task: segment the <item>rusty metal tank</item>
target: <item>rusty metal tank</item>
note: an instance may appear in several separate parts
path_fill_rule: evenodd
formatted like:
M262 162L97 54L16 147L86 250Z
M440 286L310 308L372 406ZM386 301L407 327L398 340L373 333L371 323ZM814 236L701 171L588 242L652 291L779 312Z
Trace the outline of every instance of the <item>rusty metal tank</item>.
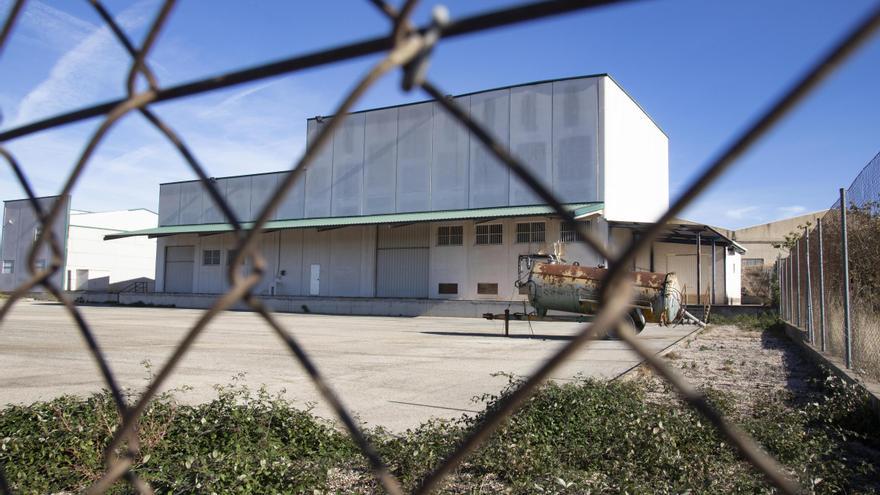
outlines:
M520 260L520 277L517 285L526 288L530 303L542 317L549 310L554 310L585 314L596 314L600 309L600 287L609 270L599 267L587 267L566 263L551 255ZM634 272L630 274L633 280L632 310L629 315L636 330L644 328L646 322L665 323L674 323L680 320L683 310L679 283L674 273Z

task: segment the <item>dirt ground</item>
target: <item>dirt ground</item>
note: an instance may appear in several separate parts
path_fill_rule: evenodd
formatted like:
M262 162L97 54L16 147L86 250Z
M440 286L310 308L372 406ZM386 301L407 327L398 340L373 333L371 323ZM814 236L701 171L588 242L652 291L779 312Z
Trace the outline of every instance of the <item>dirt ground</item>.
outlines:
M664 355L668 363L682 373L689 382L698 388L712 388L733 396L738 410L742 411L751 406L754 398L760 396L762 392L774 392L786 390L794 395L805 398L815 392L808 380L819 376L816 367L804 357L794 343L781 334L741 328L733 325L713 325L679 343ZM648 378L656 391L652 398L658 400L668 396L660 379L643 367L632 376Z

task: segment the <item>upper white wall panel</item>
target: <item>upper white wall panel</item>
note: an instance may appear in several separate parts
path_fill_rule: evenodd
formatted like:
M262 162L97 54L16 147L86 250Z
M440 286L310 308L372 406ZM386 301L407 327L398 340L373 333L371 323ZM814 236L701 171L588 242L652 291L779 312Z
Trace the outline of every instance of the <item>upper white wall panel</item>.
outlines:
M598 79L591 78L553 82L553 189L563 202L591 201L601 200L598 177L599 172L598 155Z
M333 185L331 191L332 208L331 215L336 216L349 216L361 214L363 183L364 137L364 113L349 115L337 130L333 141L332 180Z
M669 199L668 180L668 138L638 105L611 78L603 78L604 114L604 215L608 220L619 221L653 222L668 208Z
M474 139L470 147L470 196L469 207L475 208L509 205L509 172L506 165L497 160L481 141ZM479 93L471 96L471 117L484 126L500 145L507 148L509 143L510 105L510 89Z
M160 186L159 210L159 226L179 225L180 213L180 193L181 183L173 183L169 184L164 184Z
M400 108L398 113L397 164L397 199L396 212L426 211L430 209L430 201L433 117L433 102L426 102Z
M329 142L322 148L307 167L306 172L305 201L304 209L305 217L327 217L332 213L330 208L334 143ZM310 146L320 128L329 123L329 119L325 119L324 123L320 123L315 120L309 120L307 126L307 138Z
M553 91L552 82L540 85L518 87L510 89L510 151L521 160L536 177L544 180L544 186L552 187L552 155ZM510 175L510 204L536 204L544 202L531 189L514 174Z
M226 194L225 198L232 210L240 220L245 222L252 220L251 209L251 200L252 176L243 176L241 177L232 177L219 180L225 183Z
M200 182L187 182L180 184L180 217L178 221L182 225L187 225L204 223L203 214L203 189Z
M202 191L202 223L225 223L227 220L223 212L210 195L205 187L201 187ZM221 181L214 181L213 183L221 198L225 198L226 194L225 187L225 182Z
M304 217L305 191L306 178L305 174L301 174L292 187L283 198L275 214L275 219L299 219ZM279 186L289 172L283 172L276 175L276 187Z
M431 192L431 210L465 209L469 203L469 134L465 127L435 102L433 125ZM470 106L470 96L455 98L455 102L468 111Z
M396 211L397 142L398 132L398 108L390 108L365 113L365 146L363 208L363 214L376 214Z
M265 205L271 197L275 190L278 178L280 174L266 174L256 175L252 177L251 185L250 206L250 214L252 221L257 218Z

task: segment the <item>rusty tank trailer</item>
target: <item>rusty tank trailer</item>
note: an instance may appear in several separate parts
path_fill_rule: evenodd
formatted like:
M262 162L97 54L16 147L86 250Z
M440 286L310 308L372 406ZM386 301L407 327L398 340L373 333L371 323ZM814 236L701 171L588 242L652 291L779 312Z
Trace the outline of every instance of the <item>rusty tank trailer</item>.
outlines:
M609 270L602 267L587 267L565 262L558 255L521 255L519 261L519 277L516 283L517 287L524 288L528 295L529 301L539 316L545 316L548 310L554 310L591 315L596 314L600 308L600 288ZM632 308L628 315L629 322L636 331L641 331L648 322L666 324L679 322L684 314L678 280L674 273L634 272L630 275L633 280Z

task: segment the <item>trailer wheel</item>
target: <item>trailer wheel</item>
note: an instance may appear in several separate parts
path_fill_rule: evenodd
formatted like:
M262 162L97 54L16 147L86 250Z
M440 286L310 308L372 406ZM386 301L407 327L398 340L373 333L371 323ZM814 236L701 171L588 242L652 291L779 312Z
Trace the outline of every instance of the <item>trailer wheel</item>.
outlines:
M646 320L643 313L641 309L637 308L634 308L629 315L632 322L632 326L637 334L644 330L646 326Z
M622 317L622 324L627 326L636 334L640 333L646 326L646 321L641 311L637 307ZM616 329L610 329L602 338L606 340L615 339L620 339Z

